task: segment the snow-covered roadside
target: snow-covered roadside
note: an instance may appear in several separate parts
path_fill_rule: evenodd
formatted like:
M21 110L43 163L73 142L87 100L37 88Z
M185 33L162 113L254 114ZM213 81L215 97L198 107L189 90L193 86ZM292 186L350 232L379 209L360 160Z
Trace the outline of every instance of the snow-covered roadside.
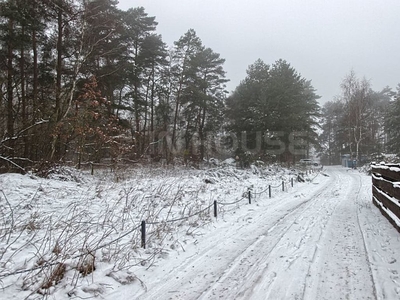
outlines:
M169 257L150 270L138 273L143 280L143 285L121 287L113 293L114 298L127 299L316 299L398 299L400 283L398 279L400 264L397 260L396 252L400 245L399 234L371 203L370 177L361 174L356 171L339 168L328 168L329 178L322 176L275 199L259 199L255 208L248 205L221 220L215 222L210 234L203 237L198 243L187 246L185 252L180 254L170 253Z
M119 173L99 173L95 176L67 169L61 174L55 173L50 180L27 175L9 174L0 175L0 278L2 286L2 299L42 298L44 293L48 298L61 299L98 296L105 297L120 285L134 285L143 281L137 273L156 264L170 253L181 253L189 243L196 243L201 235L208 234L214 223L211 208L201 214L195 213L209 207L215 199L220 203L234 202L241 199L250 190L255 193L264 190L269 184L279 187L283 179L288 184L294 172L277 167L240 170L230 167L203 170L171 169L144 169L129 170ZM142 219L156 224L148 227L147 246L145 250L140 247L140 233L139 226ZM219 218L235 212L238 207L245 205L246 200L234 205L219 207ZM180 222L166 223L162 220L182 219ZM273 194L280 193L280 188L275 188ZM192 214L196 215L188 219L184 218Z
M66 267L64 277L44 296L32 292L52 273L38 269L34 272L2 277L1 299L75 299L96 297L100 299L339 299L398 299L400 294L398 250L400 246L400 235L371 203L371 178L354 170L332 167L326 170L326 176L311 174L312 181L297 183L283 192L280 185L283 180L288 183L294 172L278 168L247 171L228 168L217 168L203 171L195 170L137 170L133 173L124 174L125 180L110 181L110 175L93 177L81 174L73 181L50 180L10 174L0 176L2 199L0 248L2 252L0 275L37 266L43 253L43 261L62 261ZM250 205L246 199L230 206L218 205L218 218L214 219L212 208L187 220L171 223L159 222L164 219L178 219L211 205L215 199L220 203L236 202L246 195L249 188L254 196ZM141 249L138 226L143 219L159 224L148 227L148 249ZM86 271L94 255L96 271L84 276L76 270L78 265L86 262ZM266 189L269 184L275 186L271 200ZM11 221L15 230L11 233L5 230ZM53 250L58 240L61 250ZM108 246L92 250L109 242Z

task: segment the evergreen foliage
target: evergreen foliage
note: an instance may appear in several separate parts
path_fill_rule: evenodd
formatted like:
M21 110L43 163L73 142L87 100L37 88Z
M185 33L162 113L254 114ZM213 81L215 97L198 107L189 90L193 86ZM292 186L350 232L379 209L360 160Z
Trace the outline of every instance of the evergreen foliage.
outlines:
M238 154L242 155L249 150L255 155L262 157L276 156L285 161L293 161L297 158L306 156L310 145L317 143L317 134L316 130L318 126L317 119L319 115L319 106L317 102L318 97L310 82L301 76L290 64L283 60L278 60L271 67L259 59L248 68L246 77L226 101L228 122L227 129L234 131L239 138L240 146Z

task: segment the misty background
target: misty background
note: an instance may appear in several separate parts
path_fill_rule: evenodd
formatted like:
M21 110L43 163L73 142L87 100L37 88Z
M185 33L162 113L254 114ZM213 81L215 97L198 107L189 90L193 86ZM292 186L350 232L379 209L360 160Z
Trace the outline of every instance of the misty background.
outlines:
M171 46L190 28L194 29L206 47L209 47L226 59L224 66L228 78L227 89L231 92L245 78L247 67L259 58L269 65L281 58L286 60L306 78L311 80L322 102L329 101L341 93L339 84L352 69L360 77L364 77L370 81L376 91L388 86L394 89L397 85L400 77L400 40L398 39L400 27L400 1L394 0L341 0L331 1L309 0L300 1L292 0L271 1L251 0L244 1L232 0L119 0L119 7L125 10L132 7L143 6L150 16L155 16L158 23L157 32L162 35L164 42Z

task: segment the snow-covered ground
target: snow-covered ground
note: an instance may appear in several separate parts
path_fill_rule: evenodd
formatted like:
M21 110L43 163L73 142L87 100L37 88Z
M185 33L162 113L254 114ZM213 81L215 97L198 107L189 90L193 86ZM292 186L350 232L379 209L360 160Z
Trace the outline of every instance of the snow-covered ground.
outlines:
M371 178L357 171L338 167L328 167L321 173L308 174L306 182L295 182L291 188L291 178L296 178L296 172L275 167L240 170L229 166L203 170L177 169L153 169L145 168L120 172L89 174L67 170L49 179L13 174L0 175L0 269L1 299L227 299L400 299L400 264L398 252L400 248L400 235L371 203ZM143 220L147 222L146 249L142 249L140 225ZM214 218L214 201L217 201L218 217ZM272 198L269 198L268 185L272 185ZM282 191L281 181L285 181L285 191ZM251 195L251 205L248 199L248 190Z

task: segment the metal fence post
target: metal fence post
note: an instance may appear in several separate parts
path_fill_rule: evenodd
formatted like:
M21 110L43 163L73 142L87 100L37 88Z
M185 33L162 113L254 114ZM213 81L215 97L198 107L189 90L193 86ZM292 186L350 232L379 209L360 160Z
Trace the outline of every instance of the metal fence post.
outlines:
M284 191L285 186L283 185L285 185L283 180L282 182L282 191Z
M271 185L269 185L269 198L273 197L272 196Z
M292 176L291 181L291 187L295 186L294 185L294 181Z
M147 222L143 221L141 223L141 244L142 248L146 249L146 223Z
M249 189L248 194L249 204L251 204L251 192Z
M214 200L214 217L217 218L217 202L218 201Z

